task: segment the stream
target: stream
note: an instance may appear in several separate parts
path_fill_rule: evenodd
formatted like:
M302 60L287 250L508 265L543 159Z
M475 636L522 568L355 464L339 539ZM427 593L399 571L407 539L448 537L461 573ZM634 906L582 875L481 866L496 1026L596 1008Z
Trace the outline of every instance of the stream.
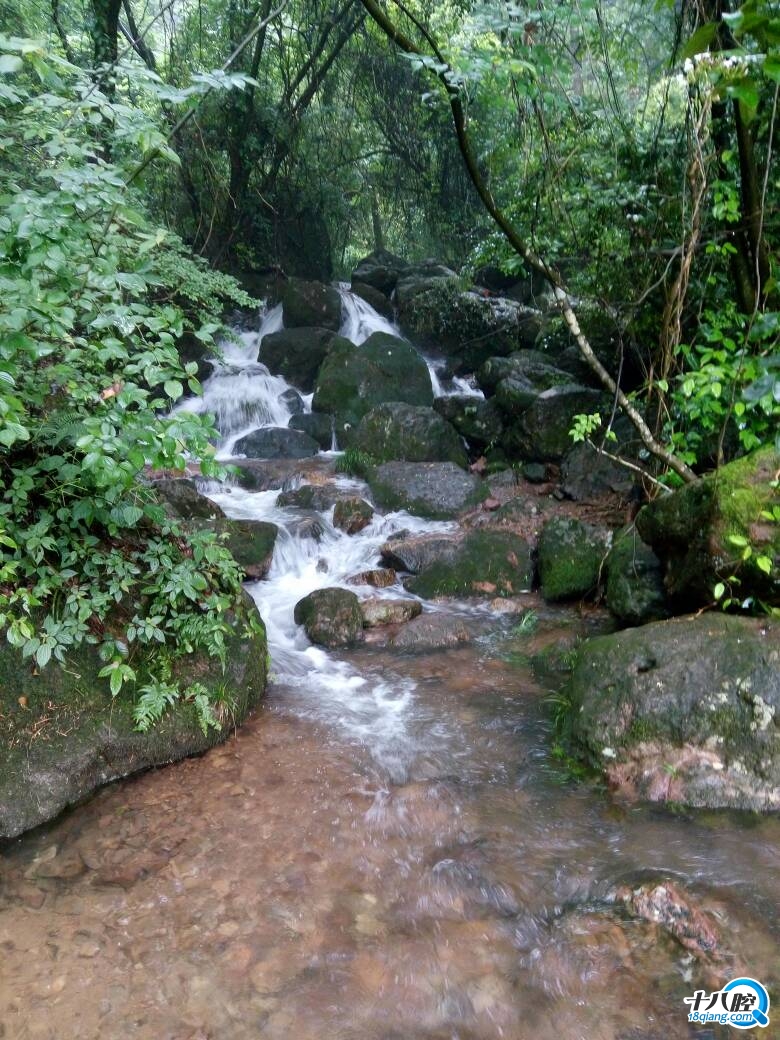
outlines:
M470 640L449 650L405 654L372 640L344 654L313 647L293 620L293 605L314 588L343 584L362 595L408 596L400 585L384 590L347 585L348 578L377 565L379 549L393 534L451 529L401 512L375 518L360 534L349 536L332 525L332 509L315 515L318 536L312 538L311 513L278 506L279 489L252 493L235 486L210 485L205 490L231 517L270 520L281 529L268 579L248 585L267 626L273 673L266 701L244 727L208 754L104 788L92 800L5 848L0 869L0 1039L85 1040L657 1040L720 1037L725 1027L689 1026L683 998L746 971L761 980L777 974L780 930L780 818L620 804L592 782L577 782L551 754L551 693L560 681L533 669L531 658L547 646L596 631L604 618L522 597L539 622L526 632L516 616L482 603L425 603L425 611L458 616ZM238 437L261 425L287 425L286 382L263 367L261 336L282 326L279 308L266 312L259 330L227 345L198 406L214 412L221 435L219 455L228 458ZM665 930L618 907L614 891L650 876L671 880L717 919L723 946L711 960L698 957ZM398 332L363 302L345 291L343 332L358 345L375 330ZM324 453L304 470L365 494L362 482L334 474L334 453ZM474 392L466 381L447 380L437 359L428 359L437 393ZM301 463L289 462L289 487L300 481Z

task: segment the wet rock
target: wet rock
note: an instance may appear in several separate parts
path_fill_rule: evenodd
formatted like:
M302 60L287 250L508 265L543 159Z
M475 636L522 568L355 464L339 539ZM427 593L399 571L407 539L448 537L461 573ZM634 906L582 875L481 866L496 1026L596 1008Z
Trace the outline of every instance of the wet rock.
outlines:
M222 508L209 499L199 491L194 479L183 477L181 478L166 478L152 481L151 485L162 503L168 516L184 519L225 517Z
M375 598L361 601L360 606L363 618L363 623L366 628L371 628L408 622L422 613L422 604L416 600Z
M470 640L471 636L463 621L458 618L437 614L424 614L405 625L390 640L390 645L399 650L415 652L452 648Z
M411 463L407 462L390 462L379 465L371 475L369 483L376 502L384 508L399 510L404 509L416 515L433 519L451 519L471 508L478 506L484 498L488 497L488 488L478 477L466 472L452 462Z
M321 451L329 451L333 447L334 425L333 416L320 413L312 412L292 416L288 424L289 428L301 431L317 442Z
M334 526L350 535L357 534L371 523L374 515L373 507L363 499L356 497L352 497L338 500L335 505L333 519Z
M380 249L373 252L361 260L352 273L352 283L353 291L357 291L355 285L360 284L366 285L381 292L384 296L389 297L395 289L400 276L409 269L409 265L406 261L384 249Z
M377 461L450 461L465 468L468 461L461 439L454 427L444 419L432 408L395 402L379 405L363 417L356 431L355 443Z
M302 398L298 391L291 387L280 395L279 400L289 409L291 416L303 414L305 410L305 406Z
M326 588L314 591L297 603L294 612L295 622L303 626L311 642L330 648L352 646L363 638L363 619L358 598L353 592L340 588Z
M36 676L15 648L0 643L0 714L17 726L36 727L36 739L30 741L22 731L19 741L7 743L0 766L0 838L14 837L57 816L63 809L84 799L99 787L118 778L202 752L230 735L265 692L267 647L256 605L246 596L239 616L229 616L224 673L220 661L198 652L176 661L176 678L184 687L196 681L222 692L223 729L202 732L193 704L184 702L175 705L149 733L137 732L132 715L133 697L123 694L111 699L105 679L97 675L104 665L94 646L84 646L68 654L65 668L53 664ZM26 697L25 716L19 716L18 697ZM133 662L143 675L143 657Z
M359 349L341 338L334 340L329 353L319 371L313 402L313 410L334 415L339 443L348 445L360 420L377 405L392 401L421 406L430 406L434 398L429 371L424 361L409 343L391 335L377 332L370 336Z
M362 299L371 306L382 316L391 322L394 317L394 307L388 298L381 290L363 282L352 282L351 290L354 294Z
M261 342L259 360L266 365L271 373L283 376L286 380L305 393L313 392L318 371L330 348L335 336L333 330L322 328L303 328L288 328L266 335Z
M395 571L391 569L378 568L359 573L351 576L347 579L347 583L354 586L367 585L376 588L387 588L397 583L397 576Z
M319 446L316 441L300 430L280 427L267 427L254 431L237 441L234 448L235 453L258 459L301 458L311 457L319 452Z
M612 900L624 908L631 916L658 926L668 933L687 950L699 958L710 959L719 959L721 944L720 930L715 916L699 905L695 899L678 884L669 880L648 880L634 884L622 884L617 886L611 895Z
M434 409L455 427L458 433L476 448L484 448L500 442L504 429L502 413L495 402L468 395L452 395L436 398L434 402Z
M627 795L655 801L672 801L700 807L727 807L765 811L780 809L780 626L776 620L744 618L713 613L661 621L590 640L581 648L568 689L572 735L592 763L604 772L614 787Z
M774 484L780 471L780 455L771 446L723 467L715 473L656 500L641 510L637 518L637 531L663 561L666 587L671 596L692 607L712 603L714 585L735 575L739 578L738 598L757 597L767 604L780 605L780 524L769 522L761 513L780 505L780 494ZM757 563L759 557L768 558L771 563L768 575ZM742 561L744 544L753 547L749 560Z
M380 550L382 562L396 571L405 571L415 575L438 561L452 562L457 558L462 538L458 533L439 535L421 535L394 540L387 543Z
M542 529L538 546L538 564L542 595L550 602L579 598L594 592L598 587L611 539L610 533L604 529L592 526L572 518L559 517L547 521Z
M452 269L432 258L429 258L409 265L400 274L396 284L395 297L396 303L400 311L408 310L415 297L430 290L435 290L456 279L457 275Z
M342 320L342 304L338 291L332 286L317 282L291 278L285 284L282 294L282 300L285 329L315 327L338 331Z
M470 531L458 544L456 554L451 558L443 556L427 565L415 576L404 583L411 592L428 599L443 596L510 596L530 589L533 582L533 567L530 548L526 542L512 532L501 530L479 529Z
M55 844L37 855L31 866L25 873L25 879L52 879L69 880L80 876L86 872L86 865L77 850L73 848L59 849Z
M341 496L342 492L333 484L304 484L299 487L282 491L277 499L277 506L281 508L293 507L294 508L324 512L333 507Z
M638 625L650 621L663 619L669 615L661 563L655 554L638 536L632 527L618 536L606 559L606 603L612 614L627 625Z

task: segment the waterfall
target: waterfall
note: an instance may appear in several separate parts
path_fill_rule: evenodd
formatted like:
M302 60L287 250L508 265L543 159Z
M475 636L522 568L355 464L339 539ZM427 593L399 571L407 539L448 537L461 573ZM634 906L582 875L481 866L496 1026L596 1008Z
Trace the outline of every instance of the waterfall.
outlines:
M272 374L258 359L264 337L284 329L282 304L262 310L257 330L235 331L234 336L219 343L221 357L212 361L213 373L203 382L203 397L185 399L175 410L184 409L198 413L212 413L218 433L217 458L223 460L233 457L236 443L251 432L266 427L287 427L296 409L290 402L290 391L296 391L282 376ZM367 302L350 291L346 285L338 285L342 303L342 323L338 333L360 347L373 333L380 332L403 338L399 325L381 315ZM465 379L445 375L447 360L443 357L435 357L419 352L427 364L435 397L459 394L482 398L483 394ZM301 395L305 411L311 411L311 395Z

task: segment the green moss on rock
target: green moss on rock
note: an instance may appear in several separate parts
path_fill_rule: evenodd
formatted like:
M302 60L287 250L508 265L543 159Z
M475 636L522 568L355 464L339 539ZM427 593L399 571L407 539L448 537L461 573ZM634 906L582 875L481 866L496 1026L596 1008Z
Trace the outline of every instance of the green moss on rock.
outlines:
M133 727L133 691L125 690L112 699L106 681L97 675L103 665L94 646L83 646L69 655L65 667L53 662L37 675L15 648L0 644L0 838L10 838L54 818L65 808L83 800L99 787L118 778L202 752L230 735L263 696L267 675L267 646L263 626L253 602L247 596L240 613L232 618L224 672L219 661L198 653L175 661L173 678L184 687L197 681L211 690L224 726L203 733L193 705L179 702L152 730L142 734ZM135 653L129 660L143 682L143 654Z
M780 471L780 455L770 446L727 465L716 472L644 507L637 518L637 531L664 562L666 587L671 595L692 606L712 602L714 584L735 574L739 579L739 598L755 596L772 605L780 605L780 525L767 521L761 513L780 503L780 495L775 485ZM734 536L747 541L752 549L751 558L742 561L742 548L729 541ZM756 563L758 556L768 556L772 562L771 574L766 574Z
M599 584L603 565L609 548L610 534L605 529L592 526L572 518L555 518L545 523L540 536L538 550L538 563L542 594L546 600L553 602L582 597L594 592Z

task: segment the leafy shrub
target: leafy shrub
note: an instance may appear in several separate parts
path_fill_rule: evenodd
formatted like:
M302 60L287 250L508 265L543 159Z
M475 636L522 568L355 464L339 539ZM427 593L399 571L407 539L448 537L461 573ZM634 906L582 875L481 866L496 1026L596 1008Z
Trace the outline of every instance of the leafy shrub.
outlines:
M189 330L209 348L220 329L218 317L226 302L251 303L235 282L189 258L179 240L145 218L129 184L133 165L149 148L165 152L164 139L141 110L122 101L110 102L84 74L31 42L0 37L0 134L3 159L0 174L0 632L41 670L81 643L95 644L106 665L101 672L114 696L127 684L142 686L135 719L142 729L182 696L194 702L203 726L218 724L201 684L182 691L175 682L175 659L196 652L223 657L229 612L239 609L242 573L227 550L208 532L185 537L179 523L169 520L142 477L148 469L181 471L196 459L205 475L219 475L211 443L215 434L211 417L170 410L186 391L199 393L195 363L181 365L176 343Z

